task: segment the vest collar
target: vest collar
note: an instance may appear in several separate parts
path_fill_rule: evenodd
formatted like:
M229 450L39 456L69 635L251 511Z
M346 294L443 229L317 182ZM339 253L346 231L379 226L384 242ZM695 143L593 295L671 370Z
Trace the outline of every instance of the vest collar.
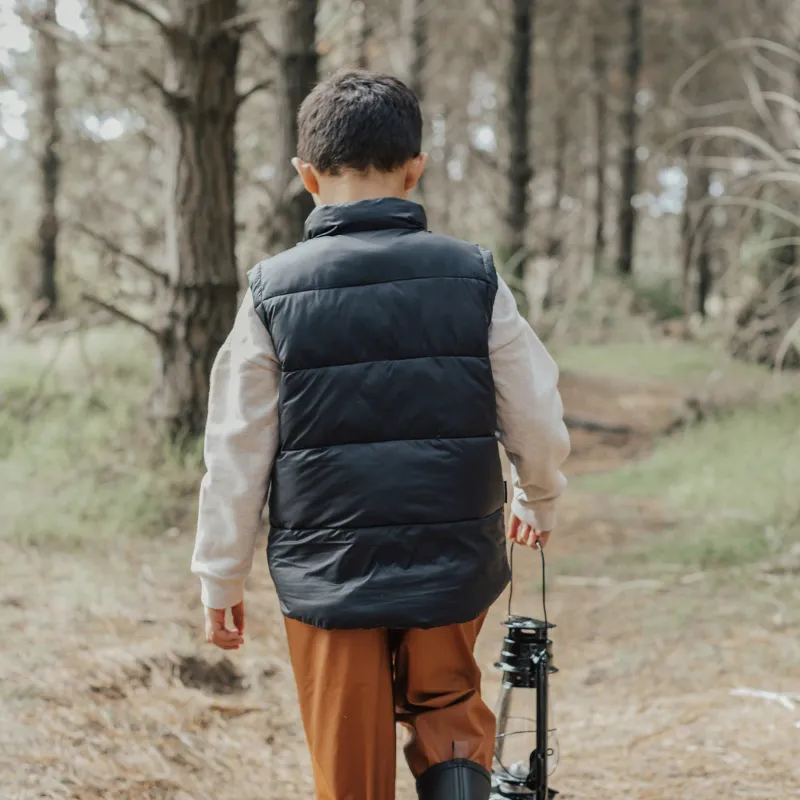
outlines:
M354 233L387 229L424 230L428 227L424 208L416 203L398 198L388 197L356 201L351 203L319 206L312 211L305 224L305 240L321 236Z

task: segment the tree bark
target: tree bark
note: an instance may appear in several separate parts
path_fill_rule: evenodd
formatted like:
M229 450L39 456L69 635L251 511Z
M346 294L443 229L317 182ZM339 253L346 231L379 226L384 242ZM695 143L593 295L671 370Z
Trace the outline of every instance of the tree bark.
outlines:
M171 25L164 35L167 51L165 78L166 242L165 285L161 287L162 322L157 326L159 351L156 383L151 402L151 413L172 435L200 433L205 425L211 365L230 328L236 315L238 282L235 254L235 147L234 130L237 106L236 77L240 45L238 32L226 24L236 17L239 5L233 0L204 0L198 3L170 0Z
M532 54L535 4L534 0L512 0L511 36L509 58L506 74L508 108L506 113L509 156L504 172L506 191L502 236L500 250L501 261L505 264L510 287L523 314L527 315L528 307L524 286L527 259L526 244L526 232L529 221L529 186L533 176L529 139L533 107L531 96L533 65Z
M708 167L692 164L692 156L697 157L696 147L691 147L686 167L687 177L687 186L682 225L683 245L683 264L684 312L688 316L695 312L706 315L706 303L712 287L713 277L711 266L711 237L709 212L710 208L706 202L708 197L711 177Z
M42 29L36 29L34 35L38 68L38 87L41 106L40 121L41 150L38 161L41 191L40 217L38 227L38 266L39 270L36 303L42 307L37 317L42 318L52 315L57 307L58 295L56 282L58 223L57 206L60 172L59 146L61 134L58 117L59 107L59 85L58 76L59 54L57 42ZM47 0L39 16L45 28L56 25L56 0Z
M280 41L275 97L276 103L275 117L279 122L279 129L275 142L275 173L271 201L272 211L267 230L267 253L274 254L290 248L303 239L305 220L313 208L313 200L303 189L290 162L297 153L297 115L302 102L318 80L318 57L316 49L316 28L317 0L282 0L278 22Z
M607 142L607 102L608 78L606 56L606 40L600 27L603 21L598 19L595 23L592 44L593 95L596 145L595 149L595 224L593 258L594 273L598 272L605 266L606 256L606 180L608 147Z
M355 0L353 6L358 6L357 11L357 29L355 61L359 69L369 69L369 44L372 33L372 24L369 12L369 6L367 0Z
M642 8L642 0L629 0L626 13L628 28L628 46L626 76L627 83L622 128L623 141L621 167L621 188L619 210L619 245L618 268L621 274L627 276L632 275L633 267L637 215L633 203L638 187L638 165L637 156L639 119L637 104L643 53Z
M427 17L433 0L410 0L410 54L408 84L418 99L420 106L424 109L426 94L426 75L428 64L428 21ZM421 202L425 202L425 188L426 180L424 175L417 184L417 191Z
M428 43L427 11L430 0L411 0L410 33L410 44L409 85L422 105L425 95L425 75L427 67Z
M569 133L568 129L569 115L569 104L566 100L559 104L554 114L553 196L550 205L550 225L545 253L548 258L557 258L561 255L563 248L563 227L560 221L566 186L567 172L567 151L569 143ZM560 91L567 92L567 87L562 85L558 87Z

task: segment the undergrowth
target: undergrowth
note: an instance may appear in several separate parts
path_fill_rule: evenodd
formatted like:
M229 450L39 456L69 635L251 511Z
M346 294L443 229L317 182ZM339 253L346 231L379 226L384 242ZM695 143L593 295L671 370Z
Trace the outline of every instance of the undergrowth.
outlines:
M24 544L69 547L132 535L156 535L174 527L183 528L190 524L202 464L199 443L178 447L156 439L145 416L153 359L149 343L130 328L100 328L62 340L5 345L0 363L0 536Z
M736 566L780 556L800 543L800 398L796 394L776 404L739 410L722 418L708 421L661 442L648 459L611 473L583 478L577 482L580 489L613 497L651 498L658 502L675 524L638 542L636 538L608 557L620 564L674 564L702 569Z
M754 379L763 384L772 378L763 367L735 360L723 351L706 344L665 338L648 341L611 342L603 345L573 345L560 348L555 351L561 369L610 377L628 378L634 380L660 380L691 383L713 375L724 376L738 380Z
M138 332L125 327L107 327L57 341L4 344L0 368L0 536L24 544L70 547L128 536L159 535L172 528L187 531L193 526L198 485L203 469L200 441L179 448L157 439L145 414L154 355L149 342ZM756 561L784 550L800 537L800 401L795 396L776 405L744 409L694 427L658 444L652 456L616 472L577 480L578 490L615 497L653 498L677 524L661 534L645 537L608 556L632 566L644 562L695 565L704 568ZM568 368L631 377L686 381L720 367L720 353L690 343L651 343L572 347L560 354L560 362ZM743 374L758 368L742 367Z

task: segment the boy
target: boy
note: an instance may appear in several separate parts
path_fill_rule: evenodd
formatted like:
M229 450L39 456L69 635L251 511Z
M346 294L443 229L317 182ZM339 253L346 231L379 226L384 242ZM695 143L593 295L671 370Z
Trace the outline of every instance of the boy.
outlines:
M283 611L303 722L312 756L317 800L393 800L395 776L395 722L401 721L412 733L405 752L422 800L487 800L494 743L494 718L480 696L480 674L472 650L486 613L509 579L503 525L504 489L497 440L503 444L515 469L510 538L527 545L545 544L554 522L553 507L566 482L559 470L569 448L554 363L518 311L508 288L497 275L488 250L427 231L424 209L406 199L421 177L427 158L421 151L422 114L414 94L395 78L361 71L341 74L313 89L300 110L297 171L317 206L307 221L304 243L258 265L249 275L250 289L214 366L205 446L207 473L203 481L193 571L201 577L208 640L223 649L238 649L244 638L243 583L250 570L263 503L269 489L270 529L267 559ZM235 631L224 626L230 608Z

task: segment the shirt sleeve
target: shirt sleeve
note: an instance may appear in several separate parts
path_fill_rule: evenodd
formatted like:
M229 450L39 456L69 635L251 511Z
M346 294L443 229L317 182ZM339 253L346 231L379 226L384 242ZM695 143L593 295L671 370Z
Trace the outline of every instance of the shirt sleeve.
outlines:
M201 580L201 598L204 605L213 608L229 608L243 600L245 579L250 572L273 464L278 446L278 404L280 368L269 333L256 314L252 294L248 291L230 334L219 351L212 369L204 453L207 470L201 484L197 533L191 569Z
M563 420L563 405L558 389L558 367L525 319L519 314L513 295L503 280L498 276L498 285L489 337L490 357L496 390L499 436L511 463L513 489L512 512L520 519L539 531L552 530L555 524L555 505L566 486L566 480L560 469L570 450L569 436Z

